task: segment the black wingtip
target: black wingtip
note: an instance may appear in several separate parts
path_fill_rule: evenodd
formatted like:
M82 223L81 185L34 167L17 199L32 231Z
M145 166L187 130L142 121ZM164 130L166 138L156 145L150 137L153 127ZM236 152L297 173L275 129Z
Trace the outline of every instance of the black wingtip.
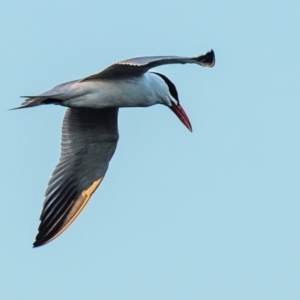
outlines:
M42 232L39 231L36 236L35 239L35 240L33 244L33 248L35 248L40 247L45 245L50 241L52 240L50 239L46 236L40 233Z
M196 61L200 64L205 67L213 67L215 64L215 54L213 50L212 50L203 55L202 55L196 58Z
M46 242L48 241L44 241L43 239L37 239L37 237L33 244L33 248L41 247L42 246L48 243Z
M40 243L36 240L33 244L33 248L35 248L39 247L43 245L43 243Z
M34 241L32 248L36 248L42 245L37 245Z

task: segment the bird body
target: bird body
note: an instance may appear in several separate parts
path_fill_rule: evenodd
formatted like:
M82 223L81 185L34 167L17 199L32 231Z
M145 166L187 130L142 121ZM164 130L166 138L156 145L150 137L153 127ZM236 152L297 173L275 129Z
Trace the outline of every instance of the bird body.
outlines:
M214 52L210 51L204 55L193 58L170 56L142 57L126 60L112 65L100 72L82 79L61 84L38 96L26 96L26 100L17 108L24 108L47 104L54 104L68 107L64 119L62 129L61 155L59 162L54 170L45 193L45 199L40 219L40 224L34 247L46 244L62 233L73 221L83 209L103 179L108 168L109 162L115 151L119 137L117 121L119 108L124 107L145 107L157 104L162 104L170 108L188 129L192 131L191 123L179 102L178 94L175 85L163 74L152 72L148 72L151 68L166 64L179 64L192 63L211 68L215 62Z
M170 100L165 96L168 91L167 87L161 77L153 73L149 72L138 77L132 77L124 79L117 79L113 81L108 79L93 80L87 81L76 81L68 84L62 89L58 91L63 92L59 97L62 102L61 104L68 107L81 107L99 109L114 107L145 107L160 103L163 104L170 105Z

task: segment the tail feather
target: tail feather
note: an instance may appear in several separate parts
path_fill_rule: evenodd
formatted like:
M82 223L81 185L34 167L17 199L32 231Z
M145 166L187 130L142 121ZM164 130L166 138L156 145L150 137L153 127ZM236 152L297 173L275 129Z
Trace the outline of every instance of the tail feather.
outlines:
M14 108L11 110L37 106L44 104L61 104L62 100L60 98L63 94L64 93L60 90L56 90L57 87L53 89L45 92L45 93L39 95L31 96L21 96L21 98L26 98L26 99L21 105L21 106Z
M27 99L23 102L21 104L19 107L13 108L11 110L26 108L37 106L45 104L58 104L62 102L56 99L44 97L38 96L30 96L28 97L26 96Z

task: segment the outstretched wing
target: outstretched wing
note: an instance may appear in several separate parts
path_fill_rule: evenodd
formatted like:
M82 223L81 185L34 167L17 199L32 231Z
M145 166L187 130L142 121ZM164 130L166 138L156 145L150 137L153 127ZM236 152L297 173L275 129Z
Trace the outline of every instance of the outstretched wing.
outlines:
M184 64L188 63L193 64L197 64L206 67L213 67L215 63L215 58L213 49L204 55L192 58L172 56L163 56L141 57L135 58L119 62L112 65L100 72L96 74L87 77L81 80L82 81L102 79L109 79L126 77L133 76L139 76L145 73L152 68L168 64Z
M34 245L36 247L43 245L54 239L64 231L75 219L87 203L92 195L99 185L103 178L116 148L118 139L118 131L117 122L118 108L113 108L100 110L81 108L68 108L64 118L62 130L61 155L59 162L54 171L48 185L45 195L45 199L40 219L40 224Z

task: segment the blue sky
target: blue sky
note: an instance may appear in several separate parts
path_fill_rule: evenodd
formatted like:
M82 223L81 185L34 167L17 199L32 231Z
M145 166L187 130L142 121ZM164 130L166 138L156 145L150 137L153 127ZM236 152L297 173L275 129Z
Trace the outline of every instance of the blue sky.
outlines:
M165 1L56 1L13 1L0 3L0 53L2 101L0 105L2 202L0 224L2 235L0 282L1 298L6 299L223 299L298 299L300 295L299 178L300 154L299 53L299 3L295 1ZM163 66L157 69L175 82L182 104L190 118L194 132L190 133L169 110L162 106L121 110L119 118L120 142L105 179L87 206L72 226L57 239L44 247L31 249L36 234L46 185L59 157L60 133L64 108L47 106L17 111L6 111L21 104L20 95L41 93L60 83L90 75L117 61L137 56L154 55L196 56L212 49L216 51L216 66L210 70L192 65Z

